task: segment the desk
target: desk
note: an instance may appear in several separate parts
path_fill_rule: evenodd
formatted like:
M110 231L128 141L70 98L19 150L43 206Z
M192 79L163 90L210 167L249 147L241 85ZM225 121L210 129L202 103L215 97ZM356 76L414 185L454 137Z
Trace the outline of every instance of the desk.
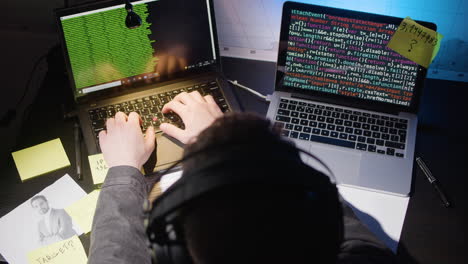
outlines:
M466 174L468 167L464 152L468 147L466 136L462 129L465 119L461 113L466 113L468 106L463 100L468 97L468 85L464 83L457 83L430 79L426 81L426 86L421 104L420 119L416 149L418 155L423 157L453 204L453 208L447 209L442 206L438 197L422 173L418 169L413 172L413 190L405 220L398 250L398 255L404 262L417 263L468 263L468 252L463 240L468 236L467 228L468 218L466 214L468 210L467 200L464 195L468 180ZM73 122L64 122L61 117L61 110L56 101L71 101L71 93L63 78L52 71L46 78L44 87L40 92L29 119L25 121L16 149L34 145L60 136L72 166L26 182L21 183L11 156L2 162L0 169L0 185L3 189L0 193L0 216L4 215L29 198L67 173L76 179L74 156ZM275 63L229 58L223 58L223 68L226 76L258 91L264 94L271 94L274 87ZM266 103L242 90L237 90L246 111L255 112L265 116L268 107ZM82 151L84 181L76 181L88 194L93 188L86 151ZM89 248L89 235L81 237L85 248Z

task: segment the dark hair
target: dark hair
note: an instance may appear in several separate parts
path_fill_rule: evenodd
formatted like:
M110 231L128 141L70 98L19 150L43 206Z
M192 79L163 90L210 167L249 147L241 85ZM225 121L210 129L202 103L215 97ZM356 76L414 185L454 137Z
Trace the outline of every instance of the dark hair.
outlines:
M331 194L319 202L314 202L314 197L302 188L261 182L247 184L230 185L210 192L189 203L183 210L182 224L188 249L195 263L314 263L335 263L342 237L342 214L335 186L329 184ZM302 163L298 151L291 142L283 140L269 121L251 114L228 114L214 122L214 124L200 134L196 142L186 147L184 157L200 152L183 163L184 177L192 175L192 171L211 171L223 178L223 173L262 173L270 177L297 177L302 174L306 177L317 177L317 186L323 185L329 178L309 167L305 170L298 165Z
M32 198L31 198L30 202L31 206L33 206L33 202L38 199L42 199L46 202L48 202L48 201L45 196L41 195L37 195L35 196Z

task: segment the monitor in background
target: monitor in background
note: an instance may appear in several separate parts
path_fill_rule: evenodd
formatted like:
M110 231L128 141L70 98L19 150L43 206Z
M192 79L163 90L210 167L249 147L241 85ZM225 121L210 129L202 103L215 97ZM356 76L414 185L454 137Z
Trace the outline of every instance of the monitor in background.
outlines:
M76 98L94 92L114 87L131 86L141 83L155 82L166 79L173 74L203 67L215 63L217 58L215 49L214 34L211 29L212 20L208 1L202 0L183 1L179 0L145 0L133 2L133 10L142 18L142 24L139 28L130 29L125 26L125 18L127 14L123 4L119 4L98 8L94 10L70 14L60 17L69 63L71 69Z

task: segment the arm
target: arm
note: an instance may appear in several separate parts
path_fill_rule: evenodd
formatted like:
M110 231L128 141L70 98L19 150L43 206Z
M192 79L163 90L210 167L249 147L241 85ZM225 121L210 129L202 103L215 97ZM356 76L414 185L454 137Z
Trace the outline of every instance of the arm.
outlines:
M57 209L59 224L58 234L62 239L66 239L72 236L74 233L72 226L73 226L71 217L66 212L64 209Z
M89 255L89 263L151 263L151 259L147 250L145 229L143 223L143 212L142 208L143 202L147 197L147 190L144 178L140 171L133 167L129 166L117 166L109 169L107 176L100 193L93 222L91 237L91 243Z
M361 223L352 210L344 201L342 201L343 209L344 233L344 239L338 257L337 263L346 264L356 263L365 264L393 264L397 263L396 257L391 250L386 247L363 223Z

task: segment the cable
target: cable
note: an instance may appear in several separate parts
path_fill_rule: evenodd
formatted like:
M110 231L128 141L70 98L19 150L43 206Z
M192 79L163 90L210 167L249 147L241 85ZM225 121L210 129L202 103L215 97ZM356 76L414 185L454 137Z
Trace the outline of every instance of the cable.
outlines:
M226 79L229 83L233 84L233 85L243 89L255 95L268 102L270 101L270 96L268 95L264 95L254 90L239 83L238 82L237 80L232 80Z

